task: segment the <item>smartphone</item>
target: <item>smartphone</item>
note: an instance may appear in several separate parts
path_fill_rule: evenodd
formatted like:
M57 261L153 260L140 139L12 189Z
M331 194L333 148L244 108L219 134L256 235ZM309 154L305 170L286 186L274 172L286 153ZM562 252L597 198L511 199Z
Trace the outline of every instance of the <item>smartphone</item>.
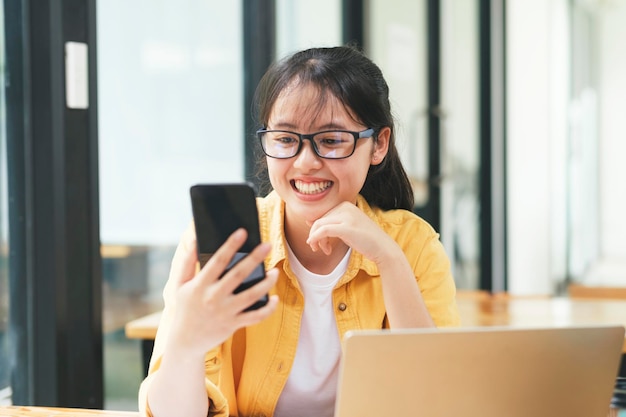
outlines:
M250 253L261 241L258 215L254 187L248 183L233 183L231 184L198 184L191 187L190 192L197 243L198 258L201 268L205 265L211 257L232 233L239 228L247 229L247 239L228 265L222 276L226 273L238 262ZM240 292L260 282L265 276L264 264L260 263L244 281L235 289L234 293ZM243 311L258 309L268 302L267 294Z

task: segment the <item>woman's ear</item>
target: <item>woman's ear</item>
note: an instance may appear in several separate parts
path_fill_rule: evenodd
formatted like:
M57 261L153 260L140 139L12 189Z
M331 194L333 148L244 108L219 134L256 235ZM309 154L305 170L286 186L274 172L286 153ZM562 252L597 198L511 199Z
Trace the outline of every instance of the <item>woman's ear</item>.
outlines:
M371 158L371 165L377 165L381 163L387 154L388 151L391 133L391 129L388 127L383 127L378 131L377 139L374 143L374 147Z

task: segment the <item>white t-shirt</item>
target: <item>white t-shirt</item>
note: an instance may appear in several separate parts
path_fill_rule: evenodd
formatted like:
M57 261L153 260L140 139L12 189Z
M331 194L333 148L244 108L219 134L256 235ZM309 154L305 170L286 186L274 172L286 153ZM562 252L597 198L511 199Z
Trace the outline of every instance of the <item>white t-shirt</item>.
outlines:
M346 271L351 248L334 270L329 275L320 275L312 273L303 267L288 247L290 265L298 280L305 302L296 354L290 375L278 401L274 415L276 417L332 417L334 412L341 347L340 341L335 319L332 296L333 288Z

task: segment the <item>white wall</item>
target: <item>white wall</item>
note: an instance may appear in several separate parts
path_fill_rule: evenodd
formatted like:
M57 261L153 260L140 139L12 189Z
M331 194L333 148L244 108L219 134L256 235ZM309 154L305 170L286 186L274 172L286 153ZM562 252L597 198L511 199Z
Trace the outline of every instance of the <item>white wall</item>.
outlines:
M599 86L599 127L601 140L599 150L600 162L599 166L600 228L600 260L590 270L587 279L592 282L626 286L626 125L626 0L611 1L607 7L598 11L598 46L599 70L598 74Z
M568 270L573 279L593 285L626 285L626 217L623 210L626 205L626 165L623 160L626 155L626 50L623 43L626 38L626 1L579 1L573 5L585 11L590 31L578 48L589 42L590 50L581 54L583 60L570 66L568 52L570 47L567 3L563 0L546 2L542 0L509 0L508 5L508 84L508 228L509 290L518 294L553 293L555 282L563 280ZM570 73L577 72L585 76L585 71L591 71L589 86L569 97Z
M568 71L553 71L557 68L564 69L567 57L561 53L567 49L567 28L559 24L566 15L565 0L509 0L507 6L507 129L508 275L510 292L514 294L547 294L553 291L553 272L552 243L562 231L562 227L553 227L553 207L552 196L563 194L562 181L555 180L555 166L562 164L555 150L563 140L564 129L559 126L564 122L555 117L563 112Z

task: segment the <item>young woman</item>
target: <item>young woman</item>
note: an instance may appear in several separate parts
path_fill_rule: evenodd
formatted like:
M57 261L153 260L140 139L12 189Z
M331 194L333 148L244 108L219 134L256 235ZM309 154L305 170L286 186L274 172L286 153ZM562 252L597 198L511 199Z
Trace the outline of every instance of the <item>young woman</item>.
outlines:
M272 190L266 197L257 199L263 243L248 258L218 281L220 274L245 238L245 230L236 231L198 274L193 227L185 233L174 257L169 280L164 291L165 309L155 343L149 374L140 389L140 410L149 416L333 416L342 336L350 329L408 328L458 325L459 319L455 301L455 287L448 260L437 234L425 221L412 213L413 194L395 145L393 120L388 97L388 87L378 66L353 47L313 48L299 52L272 66L258 85L256 102L261 129L257 132ZM267 279L247 291L234 295L232 291L259 262L266 262ZM265 292L272 294L267 305L257 311L242 312Z

